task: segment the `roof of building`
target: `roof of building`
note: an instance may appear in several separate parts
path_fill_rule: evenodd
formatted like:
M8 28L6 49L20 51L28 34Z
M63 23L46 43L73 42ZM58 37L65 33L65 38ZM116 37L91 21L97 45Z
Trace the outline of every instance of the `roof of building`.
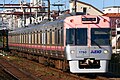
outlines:
M103 14L103 16L114 17L120 17L120 13L105 13L107 14Z
M105 7L102 9L109 8L120 8L120 6L107 6L109 7Z
M81 1L76 1L79 3L80 3L90 6L101 13L104 14L104 13L92 5ZM75 1L73 0L70 2Z

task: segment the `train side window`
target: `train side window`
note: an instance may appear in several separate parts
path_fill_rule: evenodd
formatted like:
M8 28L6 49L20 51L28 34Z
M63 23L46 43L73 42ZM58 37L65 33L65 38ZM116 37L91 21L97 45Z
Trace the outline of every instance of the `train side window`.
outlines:
M26 40L26 34L24 32L24 43L27 43L25 42Z
M16 42L16 33L14 37L15 37L15 44Z
M19 34L19 43L21 43L21 34Z
M58 45L60 45L60 32L61 34L60 30L57 31L58 35Z
M37 45L38 43L38 32L39 34L38 30L36 33L37 37Z
M42 32L42 44L45 44L46 39L45 41L45 37L46 38L45 32Z
M55 29L55 44L58 44L58 31L59 30Z
M42 44L42 31L40 31L40 44Z
M29 45L29 33L27 33L27 39L28 37L27 42Z
M21 34L21 43L23 43L23 34Z
M23 43L25 43L25 34L23 32Z
M19 34L17 34L17 43L19 43Z
M63 38L64 33L63 32L63 27L61 30L61 36L60 34L61 38L61 45L65 44L63 43L64 41L63 42L64 38L63 40L64 36Z
M46 45L48 40L47 37L47 29L45 32L45 43Z
M22 33L22 43L24 43L24 35Z
M15 38L14 43L16 43L16 35L14 35Z
M29 36L28 40L29 39L28 43L31 44L31 34L29 32L28 36L29 34L28 38Z
M17 39L17 43L19 43L19 38L18 40L19 36L17 33L16 37Z
M50 42L50 33L51 32L47 31L47 44L51 43Z
M26 43L26 32L24 35L24 40L25 38L24 43Z
M32 32L30 32L30 44L32 44Z
M32 32L32 44L34 44L34 32Z
M23 44L24 42L24 32L23 34Z
M35 33L35 44L37 44L37 30Z
M52 44L55 44L55 31L53 29L52 34Z
M40 32L38 32L38 44L40 44L40 40L41 36L40 37Z
M15 43L15 35L13 35L13 43Z
M14 35L14 44L15 42L15 33Z
M20 43L22 43L21 41L22 37L21 39L21 33L20 36Z
M42 31L42 43L41 44L45 43L43 42L44 40L44 35Z
M27 36L25 32L25 43L27 43L27 42L26 39L27 41Z
M35 44L35 32L33 32L33 35L34 39L33 44Z
M24 35L24 44L26 40L25 32Z
M44 32L43 35L43 44L46 44L46 32Z
M50 30L50 44L52 44L52 30Z

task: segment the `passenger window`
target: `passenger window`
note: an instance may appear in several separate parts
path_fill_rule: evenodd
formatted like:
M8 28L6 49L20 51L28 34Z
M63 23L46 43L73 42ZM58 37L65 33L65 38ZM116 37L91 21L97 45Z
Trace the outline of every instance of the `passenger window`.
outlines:
M37 44L37 32L35 32L35 44Z
M51 32L47 31L47 44L50 44L50 33Z
M32 34L32 44L34 44L34 31Z
M40 32L38 32L38 44L40 44L40 39L41 37Z
M59 30L55 29L55 44L58 44L58 31Z
M53 29L52 34L52 44L55 44L55 33Z
M63 27L61 30L61 45L65 44L62 42L64 42L63 39L64 41L63 37L64 33L63 35Z
M52 30L50 30L50 44L52 44Z

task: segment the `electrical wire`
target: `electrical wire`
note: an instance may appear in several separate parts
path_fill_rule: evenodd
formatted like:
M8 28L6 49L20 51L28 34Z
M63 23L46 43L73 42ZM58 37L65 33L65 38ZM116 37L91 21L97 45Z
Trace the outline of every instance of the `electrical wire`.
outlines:
M15 0L11 0L9 3L9 4L14 3L17 1Z

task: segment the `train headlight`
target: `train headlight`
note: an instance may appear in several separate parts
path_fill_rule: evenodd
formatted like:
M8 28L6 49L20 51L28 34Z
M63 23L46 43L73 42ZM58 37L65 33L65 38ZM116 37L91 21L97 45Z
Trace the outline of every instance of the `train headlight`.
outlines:
M73 50L70 51L71 55L72 54L76 52Z
M104 50L104 53L107 54L109 52L106 50Z

